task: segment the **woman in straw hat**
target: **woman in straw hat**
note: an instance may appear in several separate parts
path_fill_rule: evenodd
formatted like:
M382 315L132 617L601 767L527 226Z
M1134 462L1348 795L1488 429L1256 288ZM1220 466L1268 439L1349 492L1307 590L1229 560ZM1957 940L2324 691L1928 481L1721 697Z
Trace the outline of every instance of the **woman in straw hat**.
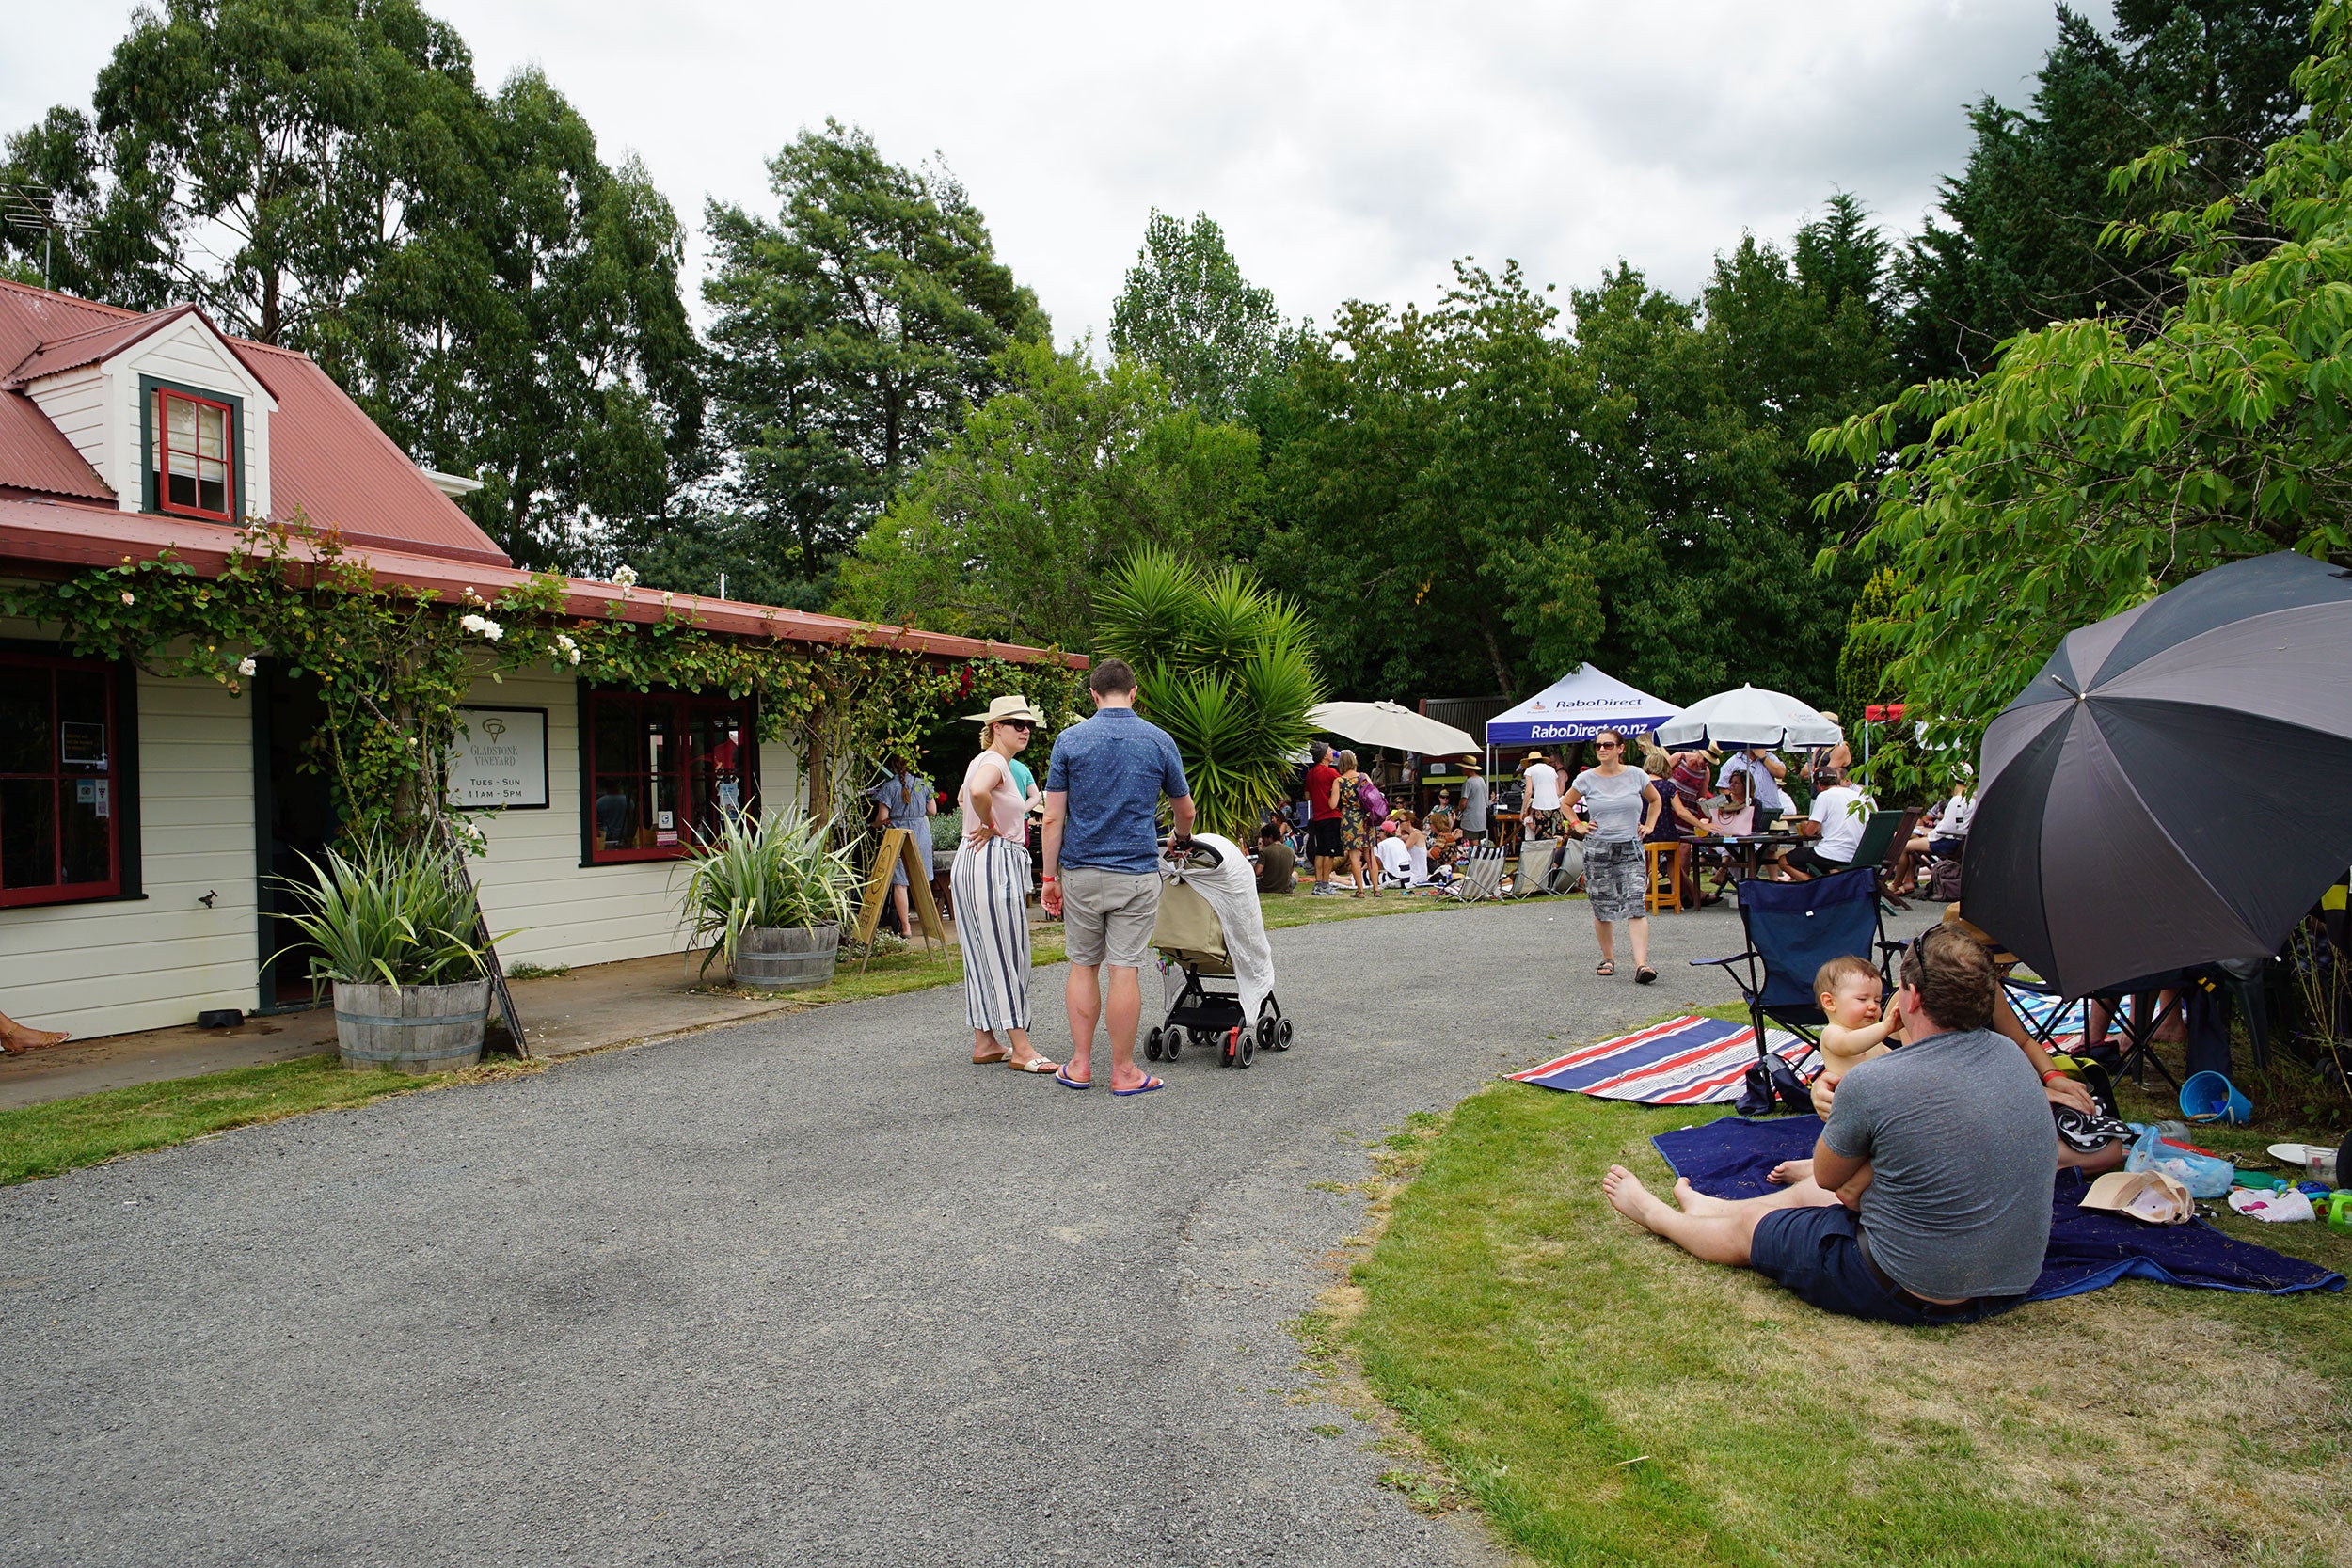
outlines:
M983 749L968 767L959 799L966 828L950 872L953 905L963 955L968 1021L974 1032L974 1062L1006 1064L1018 1071L1053 1074L1059 1065L1040 1055L1028 1040L1030 943L1026 914L1030 870L1025 844L1025 802L1011 772L1012 756L1026 746L1041 718L1020 695L993 698L987 712L967 717L979 721ZM1000 1029L1009 1044L998 1042Z

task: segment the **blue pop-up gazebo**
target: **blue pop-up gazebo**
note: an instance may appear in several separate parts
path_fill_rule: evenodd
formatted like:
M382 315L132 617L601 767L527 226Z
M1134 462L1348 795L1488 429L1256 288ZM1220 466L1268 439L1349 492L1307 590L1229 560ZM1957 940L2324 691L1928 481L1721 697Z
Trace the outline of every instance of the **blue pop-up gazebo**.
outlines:
M1606 727L1632 734L1655 730L1676 717L1680 710L1611 676L1588 662L1549 687L1486 722L1486 738L1488 749L1554 742L1581 742Z

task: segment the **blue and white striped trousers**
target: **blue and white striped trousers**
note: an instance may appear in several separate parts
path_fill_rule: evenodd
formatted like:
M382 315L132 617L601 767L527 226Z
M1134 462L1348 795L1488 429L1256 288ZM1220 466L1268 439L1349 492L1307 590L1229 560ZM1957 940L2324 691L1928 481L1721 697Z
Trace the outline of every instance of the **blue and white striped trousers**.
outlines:
M1027 989L1032 953L1025 910L1030 863L1025 844L995 836L976 851L968 840L960 844L950 873L953 907L963 955L968 1022L975 1030L1028 1029L1031 1022Z

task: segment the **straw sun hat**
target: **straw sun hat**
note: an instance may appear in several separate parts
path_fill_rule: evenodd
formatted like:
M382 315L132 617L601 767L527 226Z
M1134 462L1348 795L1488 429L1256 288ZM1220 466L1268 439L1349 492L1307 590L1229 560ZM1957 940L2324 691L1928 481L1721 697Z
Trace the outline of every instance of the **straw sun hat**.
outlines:
M1027 704L1025 697L1015 694L993 698L986 712L964 716L969 720L976 721L985 724L1009 720L1025 719L1036 724L1044 724L1045 719Z

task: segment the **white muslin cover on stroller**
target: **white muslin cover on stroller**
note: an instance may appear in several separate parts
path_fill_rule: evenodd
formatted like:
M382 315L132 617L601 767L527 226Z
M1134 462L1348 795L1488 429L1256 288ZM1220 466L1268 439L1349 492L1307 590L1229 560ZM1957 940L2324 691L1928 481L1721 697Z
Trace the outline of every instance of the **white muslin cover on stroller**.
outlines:
M1153 947L1172 956L1182 954L1212 974L1229 969L1234 977L1245 1019L1255 1020L1274 987L1274 968L1251 865L1238 844L1220 835L1195 833L1194 842L1214 849L1219 858L1216 865L1161 863L1163 883L1161 906L1152 939ZM1193 910L1184 907L1194 895L1206 904L1222 937L1224 963L1217 963Z

